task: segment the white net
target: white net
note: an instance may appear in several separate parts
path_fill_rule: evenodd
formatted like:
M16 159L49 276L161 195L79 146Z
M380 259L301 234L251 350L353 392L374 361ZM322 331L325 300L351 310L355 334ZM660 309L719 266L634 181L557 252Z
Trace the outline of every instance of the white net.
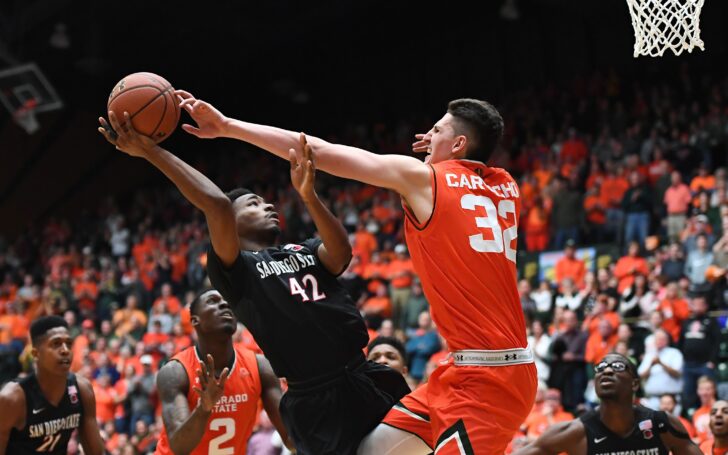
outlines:
M700 37L699 16L705 0L627 0L635 34L634 57L642 55L655 57L662 56L667 49L671 49L675 55L679 55L684 51L692 52L694 46L704 50L704 44Z
M15 122L25 130L27 134L33 134L41 127L36 117L34 108L30 107L22 107L16 111L13 116Z

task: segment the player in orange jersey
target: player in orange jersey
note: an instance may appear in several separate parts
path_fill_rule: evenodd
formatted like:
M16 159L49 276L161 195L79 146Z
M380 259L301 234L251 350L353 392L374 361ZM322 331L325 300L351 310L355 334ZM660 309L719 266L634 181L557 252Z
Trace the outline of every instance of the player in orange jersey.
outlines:
M190 304L191 322L198 336L198 343L176 354L171 361L161 368L157 377L157 386L162 402L162 413L164 427L155 453L161 455L176 453L207 454L220 453L246 453L247 442L251 435L257 416L259 399L263 400L263 405L271 420L286 442L287 434L278 410L282 393L279 382L267 360L262 356L240 347L233 347L232 338L237 326L237 320L229 305L217 290L206 290Z
M331 174L394 190L400 194L406 214L405 226L408 245L416 272L420 277L437 326L452 351L450 361L436 370L422 392L412 400L423 408L417 415L430 421L433 448L439 455L467 453L502 453L533 405L537 382L533 356L527 344L524 319L517 292L516 273L516 241L521 204L518 186L506 170L485 165L502 136L503 121L497 110L485 101L460 99L449 103L447 112L427 134L418 135L412 150L427 153L424 163L416 158L398 155L379 155L357 148L331 143L315 137L307 138L313 147L318 168ZM200 138L228 137L251 143L288 160L290 148L302 153L298 132L244 122L226 117L209 104L184 91L177 91L182 106L192 117L198 126L182 125L184 130ZM402 453L387 443L379 444L378 432L398 431L381 424L364 442L363 453ZM405 425L398 430L406 434L409 428ZM401 401L408 408L409 397Z

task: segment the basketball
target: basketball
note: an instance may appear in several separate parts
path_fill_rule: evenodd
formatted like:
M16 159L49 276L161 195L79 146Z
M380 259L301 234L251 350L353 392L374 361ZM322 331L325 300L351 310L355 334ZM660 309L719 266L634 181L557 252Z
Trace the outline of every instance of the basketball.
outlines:
M132 120L132 124L136 131L151 138L157 143L161 142L170 136L177 126L180 115L180 109L174 93L174 89L168 81L160 76L149 72L139 72L124 77L115 85L108 99L107 110L113 111L119 121L123 123L124 119L123 113L128 112Z

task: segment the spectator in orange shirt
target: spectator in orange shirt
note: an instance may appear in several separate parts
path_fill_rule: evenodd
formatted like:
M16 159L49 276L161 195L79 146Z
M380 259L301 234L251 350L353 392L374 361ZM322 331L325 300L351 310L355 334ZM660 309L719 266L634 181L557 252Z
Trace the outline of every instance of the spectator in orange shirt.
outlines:
M93 388L96 404L96 418L101 426L114 421L114 411L116 404L116 393L111 383L110 376L107 374L100 374L93 383Z
M714 380L707 376L701 376L697 382L697 394L700 400L701 405L693 414L692 421L696 434L698 445L711 437L710 430L710 416L711 410L716 401L716 386Z
M98 296L98 288L93 276L93 271L88 269L83 272L82 278L74 285L74 297L78 302L79 307L82 313L89 316L92 314L96 306L96 299Z
M535 197L533 206L528 209L525 222L526 243L527 251L532 252L545 250L549 243L550 238L549 233L550 226L549 225L550 214L548 210L545 206L543 198L540 195Z
M582 162L586 159L587 153L587 148L585 143L578 137L575 128L570 128L568 132L568 137L562 144L559 156L562 163L570 163L577 164Z
M598 324L598 330L590 334L586 347L585 360L588 363L594 364L613 350L618 338L615 330L611 323L606 319L601 319Z
M685 227L692 197L689 187L683 183L681 174L676 170L671 173L671 184L666 191L663 200L666 207L667 215L667 235L672 240L678 239Z
M377 250L378 246L376 238L367 228L366 223L362 221L358 224L357 229L354 235L353 253L360 257L362 265L366 265L369 263L372 253Z
M561 392L557 389L552 388L547 390L540 414L536 414L533 419L528 424L528 428L527 435L529 439L536 439L549 427L557 423L573 420L574 416L569 412L564 411L561 401Z
M682 324L690 315L689 307L687 302L679 296L678 283L672 282L667 285L665 298L659 304L657 310L662 313L663 319L662 327L671 337L673 342L677 342L679 338Z
M692 180L690 184L690 189L694 196L701 191L706 191L711 192L715 187L715 177L709 174L709 170L707 164L702 161L698 169L698 174Z
M600 243L604 241L605 236L606 212L606 203L600 192L601 182L595 182L593 186L587 188L583 204L584 206L585 216L588 223L588 239L592 242Z
M600 190L600 195L606 206L606 227L610 234L614 235L619 239L621 232L622 224L624 213L621 207L621 203L624 195L629 187L629 183L613 165L609 165L606 176L603 180Z
M172 285L169 283L164 283L161 287L160 293L160 297L157 298L153 304L153 308L162 303L163 301L166 305L168 313L174 315L178 315L182 307L180 300L172 293Z
M161 352L161 348L163 344L169 340L169 335L162 332L162 326L161 321L155 320L149 330L149 331L144 334L142 338L142 342L146 345L149 352Z
M576 247L573 239L568 239L566 242L564 252L564 256L558 260L555 266L555 278L557 283L561 283L566 278L570 278L575 284L579 288L583 287L584 283L584 277L586 273L585 262L575 257Z
M391 316L392 311L390 299L387 294L387 287L381 283L377 289L376 294L365 301L361 309L365 316L366 317L371 320L376 321L375 327L378 327L382 320Z
M126 306L122 309L117 310L113 317L112 323L116 329L117 336L124 337L128 335L132 335L137 339L141 338L141 335L147 324L147 317L145 313L138 309L138 300L136 295L131 294L127 297Z
M404 308L410 296L413 277L413 265L404 244L398 244L394 249L395 256L388 266L387 274L390 284L390 293L392 309L392 320L396 329L404 329L405 325L403 318L405 313Z
M617 261L614 271L614 275L619 281L617 290L620 295L633 284L635 275L641 274L646 276L650 274L646 259L639 256L640 246L638 242L634 241L629 244L627 256L624 256Z

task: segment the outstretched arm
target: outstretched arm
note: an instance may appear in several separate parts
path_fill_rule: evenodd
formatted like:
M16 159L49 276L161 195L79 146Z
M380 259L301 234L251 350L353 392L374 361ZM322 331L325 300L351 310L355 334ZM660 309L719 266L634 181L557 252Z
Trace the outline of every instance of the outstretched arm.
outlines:
M333 143L309 135L308 141L313 148L317 166L323 171L341 177L355 180L396 191L411 203L417 197L416 192L426 188L429 195L430 171L429 166L412 157L400 155L379 155L357 148ZM201 138L227 137L247 142L285 159L289 158L288 153L291 148L296 149L300 154L299 133L274 127L250 123L226 117L207 102L197 99L187 91L177 90L177 94L181 100L181 107L185 109L197 123L197 127L186 124L181 127L189 133Z
M132 156L144 158L156 167L171 180L185 197L189 201L205 214L213 248L225 266L232 266L240 252L235 220L231 202L219 187L198 171L166 150L158 146L149 138L139 134L133 129L128 113L125 113L125 122L121 125L113 112L109 112L109 123L105 119L99 118L101 125L99 130L106 139L118 149ZM110 123L113 132L108 128Z
M563 452L568 453L586 453L586 446L585 433L583 425L579 420L558 423L549 427L540 437L526 446L514 452L514 455L555 455Z
M352 256L352 249L345 229L341 223L322 202L315 191L315 168L312 149L307 143L307 137L301 132L300 137L300 144L302 151L302 160L298 160L294 149L289 150L289 156L291 167L291 178L293 186L300 195L315 224L323 243L318 249L318 255L321 261L328 271L335 275L341 274L349 264Z
M261 397L263 406L271 421L280 435L283 442L289 450L295 452L295 447L288 434L279 411L279 406L282 395L282 392L279 379L275 374L268 360L263 355L256 355L261 383Z

